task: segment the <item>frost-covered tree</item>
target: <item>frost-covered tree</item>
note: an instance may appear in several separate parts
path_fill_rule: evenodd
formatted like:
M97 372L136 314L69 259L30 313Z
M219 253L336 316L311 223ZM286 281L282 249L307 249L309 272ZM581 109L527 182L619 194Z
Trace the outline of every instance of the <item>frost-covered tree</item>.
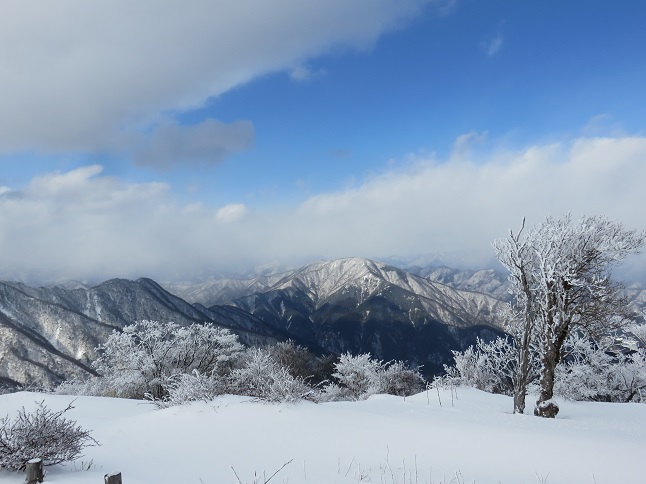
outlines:
M467 348L464 352L453 351L454 362L452 366L444 365L445 375L433 382L437 385L467 385L487 392L513 395L518 375L518 364L517 359L518 351L514 342L507 338L499 337L492 341L488 342L478 338L476 344ZM538 372L536 354L533 350L528 359L527 384L536 379Z
M511 289L515 298L512 334L517 342L519 367L527 364L530 345L536 342L541 360L540 381L540 394L534 412L537 416L554 417L558 412L558 407L553 400L556 367L561 360L564 342L575 329L593 335L621 326L632 318L621 290L622 286L612 281L611 269L626 257L640 249L645 239L645 233L625 229L622 224L597 216L583 218L576 224L569 215L559 219L548 217L543 223L523 233L523 227L518 234L511 233L508 238L493 242L497 257L510 272ZM524 399L526 382L519 381L515 388L514 411L523 411L519 400ZM524 373L521 369L518 377L522 379Z
M507 238L494 241L493 245L497 258L509 271L510 290L514 297L507 314L502 315L505 322L505 329L513 336L515 343L513 358L515 362L515 372L512 377L514 413L524 413L527 388L530 379L531 363L537 317L533 297L532 278L530 272L532 268L532 252L531 241L529 237L521 238L525 223L524 219L520 231L515 234L511 229Z
M625 343L632 345L632 341L624 339L616 341L611 338L604 338L597 343L575 331L566 341L562 349L562 362L557 366L554 390L554 394L567 399L581 401L628 402L646 402L646 349L641 347L634 349L626 348ZM462 352L453 351L455 363L451 366L445 365L445 374L433 380L433 386L450 386L465 385L492 393L513 394L513 383L515 379L517 350L512 342L503 338L488 342L478 339L477 343ZM528 385L534 386L540 370L540 361L536 351L530 351L530 368Z
M105 343L98 348L102 355L93 364L102 377L102 383L108 392L117 396L141 398L147 393L154 399L160 399L166 395L166 387L175 375L190 373L196 371L200 374L215 374L228 372L232 361L240 354L243 348L236 336L229 331L209 324L194 324L184 327L172 322L142 321L124 328L122 332L113 332Z

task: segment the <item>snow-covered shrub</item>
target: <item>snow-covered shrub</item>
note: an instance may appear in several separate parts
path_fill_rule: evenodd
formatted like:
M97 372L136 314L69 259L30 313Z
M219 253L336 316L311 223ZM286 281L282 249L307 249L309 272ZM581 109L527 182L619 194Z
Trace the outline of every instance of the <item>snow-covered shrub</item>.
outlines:
M304 346L298 345L292 340L278 343L268 348L272 359L285 368L294 376L314 384L318 384L327 379L330 375L326 375L327 358L319 358Z
M646 400L646 351L642 348L632 351L621 351L608 345L598 345L579 333L570 335L563 348L562 362L556 368L554 393L559 396L571 400L605 401L612 402L637 402ZM475 345L462 352L453 352L455 364L450 367L445 365L446 374L433 380L433 386L460 385L470 386L489 392L513 395L513 384L516 368L514 356L515 348L512 342L502 337L488 343L479 339ZM531 355L529 384L536 381L540 363L535 352Z
M336 372L332 374L347 391L347 394L350 399L355 400L364 399L371 395L379 393L381 388L380 374L384 371L384 366L381 361L372 359L369 353L354 356L349 353L344 353L340 358L335 367Z
M425 381L418 369L413 369L407 368L403 362L399 361L395 361L385 367L380 376L381 383L380 386L380 393L384 393L392 395L403 396L409 396L421 392L425 386Z
M267 349L257 348L251 348L246 353L242 367L234 369L230 374L229 379L230 383L229 389L238 394L255 397L264 400L277 402L282 401L292 402L302 399L315 399L314 390L302 378L293 376L289 371L274 360Z
M433 381L433 386L438 386L453 385L457 386L462 385L469 386L483 390L487 387L490 377L482 370L483 366L481 363L486 359L485 355L477 352L474 346L471 346L462 352L456 351L452 351L454 358L454 366L444 365L445 374L440 377L436 377Z
M455 362L453 366L444 365L446 375L438 380L437 384L467 385L491 393L513 394L513 379L516 369L516 350L513 343L508 339L499 337L490 343L478 338L475 346L471 346L462 352L452 351ZM535 380L537 373L538 362L533 360L532 365L534 369L531 373Z
M315 401L320 403L327 402L333 402L349 400L351 399L348 392L347 388L341 386L335 383L331 382L327 382L325 385L317 389L318 390L315 395Z
M371 395L382 393L403 396L407 396L423 390L423 378L417 369L407 369L403 362L398 361L387 363L372 359L369 353L354 356L347 353L341 356L335 367L333 375L344 390L336 392L340 399L358 400L367 398Z
M617 366L613 374L613 401L646 403L646 350L641 347L638 351L627 354L619 354L617 357Z
M568 339L566 346L568 350L563 363L556 368L555 386L554 390L557 395L570 400L596 400L606 391L609 382L607 381L612 363L612 357L590 341L576 333Z
M141 398L148 394L154 399L162 399L167 393L167 387L173 376L197 370L200 374L226 374L230 369L232 361L240 355L242 348L235 335L227 330L208 324L194 324L184 327L172 322L166 323L151 321L142 321L124 328L122 332L113 332L106 342L98 348L102 355L93 364L102 377L99 384L103 386L100 395L134 398Z
M75 421L64 418L64 414L73 408L71 403L63 410L56 412L52 411L40 401L33 412L27 412L24 407L19 411L17 417L11 421L8 416L0 419L0 468L5 468L12 471L23 470L30 459L37 458L43 459L43 465L52 465L74 460L81 457L83 448L99 444L90 436L89 431L83 430Z
M153 400L153 403L159 408L166 408L194 401L210 401L217 396L227 392L226 382L219 376L214 374L206 375L201 374L196 370L190 374L182 374L176 375L170 378L166 388L167 394L163 399Z
M115 386L112 380L101 377L90 376L84 379L73 379L64 381L50 392L52 393L62 395L91 396L116 396L113 387Z
M555 382L555 394L568 399L575 400L605 401L612 402L643 402L646 398L646 350L640 348L635 351L625 353L609 346L597 344L580 335L574 335L567 341L568 354L565 362L557 367Z

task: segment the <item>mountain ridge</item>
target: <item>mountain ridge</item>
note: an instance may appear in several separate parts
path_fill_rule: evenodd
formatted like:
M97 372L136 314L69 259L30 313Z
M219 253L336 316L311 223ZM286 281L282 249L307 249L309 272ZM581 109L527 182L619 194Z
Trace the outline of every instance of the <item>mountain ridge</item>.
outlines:
M479 337L487 339L502 334L499 315L509 298L507 278L493 270L469 271L446 268L402 268L365 258L346 258L316 262L280 273L268 269L250 279L220 279L198 284L183 284L176 295L171 286L148 279L112 279L88 288L80 284L46 287L33 287L17 282L0 282L0 382L55 384L66 378L80 378L92 374L91 362L97 355L95 350L111 333L142 319L176 322L181 325L211 323L235 332L247 345L262 345L290 339L319 353L370 353L378 359L407 361L412 365L422 365L427 376L441 372L443 364L452 362L451 350L464 350ZM637 307L646 304L646 291L638 283L626 288Z
M54 384L66 378L78 378L94 373L89 364L96 356L95 348L105 341L111 333L139 320L148 319L175 322L182 325L211 322L236 332L244 343L257 344L283 340L287 336L249 315L241 316L236 308L223 308L217 311L196 307L169 293L151 279L141 278L136 281L112 279L90 289L34 288L21 283L0 282L0 377L14 382L27 383Z
M501 333L497 316L505 303L482 293L462 291L422 278L390 265L361 258L347 258L309 264L284 276L266 291L241 297L229 303L254 315L276 328L289 332L296 341L319 344L329 352L369 353L379 358L388 360L397 359L407 360L412 364L425 366L427 374L437 373L451 358L450 350L461 349L475 342L476 337L488 338ZM439 347L437 341L444 341Z

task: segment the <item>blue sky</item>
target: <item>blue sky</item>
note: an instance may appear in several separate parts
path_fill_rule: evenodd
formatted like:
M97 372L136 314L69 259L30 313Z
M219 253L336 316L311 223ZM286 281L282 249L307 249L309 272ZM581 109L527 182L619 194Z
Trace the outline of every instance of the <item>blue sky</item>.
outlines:
M485 266L493 256L488 242L518 225L524 215L537 224L546 215L597 213L624 221L630 228L646 228L640 209L646 200L642 187L646 176L645 108L646 104L646 7L636 1L539 2L452 0L205 1L108 1L54 0L36 9L21 1L5 2L0 22L0 88L4 94L0 102L0 241L6 276L30 278L178 277L275 261L287 263L318 257L442 254L448 262Z

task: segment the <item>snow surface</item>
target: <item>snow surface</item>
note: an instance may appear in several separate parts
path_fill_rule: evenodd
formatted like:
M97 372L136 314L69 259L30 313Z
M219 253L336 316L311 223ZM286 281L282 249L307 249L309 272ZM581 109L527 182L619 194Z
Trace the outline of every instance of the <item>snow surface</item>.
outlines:
M222 396L208 403L201 402L160 410L142 401L79 396L67 416L88 430L103 445L86 449L85 456L75 463L46 468L46 483L102 483L104 474L121 471L124 484L157 484L174 483L212 484L239 483L234 471L243 483L263 482L288 461L270 483L350 484L355 482L414 484L431 483L580 484L646 483L643 460L646 455L646 404L559 402L561 410L556 420L511 414L511 398L460 387L452 396L451 390L431 390L409 398L379 395L362 402L267 404L236 396ZM42 399L51 410L63 409L74 397L23 392L0 396L0 415L14 416L21 407L31 408ZM0 471L0 483L24 483L24 474ZM89 461L93 463L91 470L81 470Z

